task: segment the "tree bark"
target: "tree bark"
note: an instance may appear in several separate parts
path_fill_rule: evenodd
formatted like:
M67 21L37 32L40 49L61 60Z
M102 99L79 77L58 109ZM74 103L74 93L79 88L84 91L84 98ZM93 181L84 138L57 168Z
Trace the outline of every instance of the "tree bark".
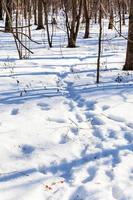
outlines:
M77 2L76 0L72 0L72 19L71 24L69 29L70 31L70 35L69 33L70 37L68 39L68 47L72 48L76 47L76 42L79 29L80 21L82 6L82 0L79 1L79 6L78 8L75 6Z
M133 70L133 1L131 0L130 1L130 9L129 20L129 24L128 37L127 52L126 56L126 60L123 70Z
M3 9L2 4L2 0L0 0L0 20L3 20Z
M10 32L11 30L11 26L12 26L11 22L12 16L12 0L7 0L6 3L6 9L7 9L5 23L5 32Z
M43 20L43 7L42 0L38 0L38 23L37 30L44 29Z
M100 80L100 68L101 54L102 40L102 5L101 7L102 3L102 0L99 0L100 5L99 12L99 36L98 47L98 51L97 66L97 74L96 83L99 84Z
M85 31L84 38L89 38L90 34L90 2L88 0L84 0L83 3L84 12L85 20Z

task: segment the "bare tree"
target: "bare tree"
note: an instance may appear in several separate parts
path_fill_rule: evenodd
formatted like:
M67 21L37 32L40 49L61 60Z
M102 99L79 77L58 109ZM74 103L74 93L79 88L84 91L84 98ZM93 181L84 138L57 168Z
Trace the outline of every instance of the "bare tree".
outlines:
M65 14L65 18L67 31L68 43L68 47L72 48L75 47L76 47L76 42L79 29L80 23L81 14L82 8L82 4L83 0L73 0L69 1L63 0L63 9Z

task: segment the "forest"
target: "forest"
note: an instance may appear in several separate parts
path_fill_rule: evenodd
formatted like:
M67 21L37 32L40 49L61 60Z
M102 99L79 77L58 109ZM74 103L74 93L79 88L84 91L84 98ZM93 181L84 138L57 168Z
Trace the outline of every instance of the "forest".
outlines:
M133 78L133 0L0 0L0 142L0 200L133 200Z

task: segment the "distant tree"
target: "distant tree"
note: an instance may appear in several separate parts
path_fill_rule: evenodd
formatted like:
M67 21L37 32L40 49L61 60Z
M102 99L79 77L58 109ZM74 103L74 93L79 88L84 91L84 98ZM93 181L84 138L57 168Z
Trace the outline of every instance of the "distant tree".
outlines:
M6 13L5 26L5 32L10 32L11 30L12 23L11 25L12 21L12 0L6 0L6 7L5 5Z
M3 11L2 0L0 0L0 20L3 20Z
M43 20L43 7L42 0L38 0L38 23L37 30L44 29Z
M91 1L89 0L84 0L83 2L83 6L85 21L85 31L84 38L89 38L90 34L90 26L91 12L92 12L91 9Z
M83 0L67 0L69 1L63 0L63 8L65 15L65 21L67 30L68 46L69 47L71 48L76 47L76 42L78 34L80 24L80 20L82 12L82 6Z
M33 9L34 21L34 25L37 25L37 0L33 0Z
M102 41L102 21L103 11L102 13L103 9L102 11L102 5L103 1L101 0L99 0L99 33L98 46L98 50L97 65L97 74L96 83L98 84L100 81L100 65L101 55Z
M109 22L108 29L113 29L114 21L114 10L112 1L109 0L108 4L109 2Z

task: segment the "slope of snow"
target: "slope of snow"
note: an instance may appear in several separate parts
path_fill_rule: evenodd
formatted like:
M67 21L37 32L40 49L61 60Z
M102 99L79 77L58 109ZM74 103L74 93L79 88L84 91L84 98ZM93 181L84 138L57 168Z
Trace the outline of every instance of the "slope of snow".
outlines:
M132 72L122 72L122 68L125 58L126 41L122 38L116 37L110 42L107 38L107 31L109 38L113 38L116 33L105 29L103 49L101 62L100 85L95 85L96 75L97 45L98 30L96 25L92 30L92 38L82 40L83 32L80 32L78 40L78 47L74 49L66 48L65 36L62 31L57 30L54 40L54 47L48 50L46 42L43 45L31 44L34 53L29 60L18 60L13 40L10 34L6 34L0 33L0 56L0 139L1 143L0 148L0 199L3 200L107 200L133 200L133 92L133 76ZM42 32L33 30L33 38L39 41L42 41Z

